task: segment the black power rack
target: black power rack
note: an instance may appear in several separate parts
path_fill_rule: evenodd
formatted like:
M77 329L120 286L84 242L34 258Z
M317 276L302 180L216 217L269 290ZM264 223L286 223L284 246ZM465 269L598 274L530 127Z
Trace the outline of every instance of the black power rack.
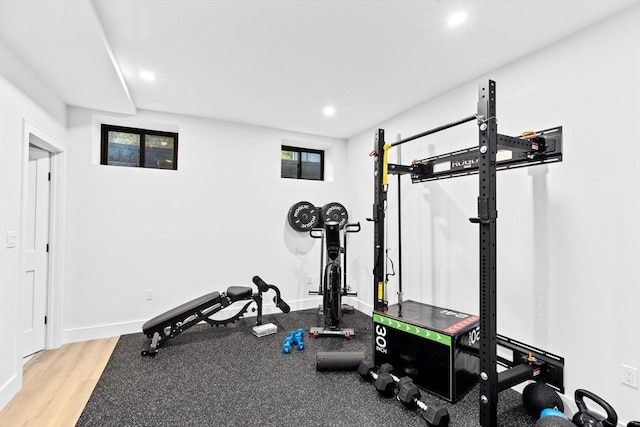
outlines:
M385 143L384 129L378 129L372 154L374 158L374 203L373 207L374 237L374 311L385 312L388 307L385 291L385 215L387 204L388 174L398 175L398 188L400 188L400 175L409 174L413 183L444 179L475 174L479 174L478 216L469 220L479 225L480 301L480 373L480 423L482 427L497 426L497 405L499 392L531 379L545 382L564 394L563 374L564 358L497 334L496 227L497 214L496 203L496 171L562 161L562 126L535 132L528 132L519 137L498 134L496 114L496 83L490 79L478 85L477 113L462 119L392 143ZM388 164L388 149L474 120L478 124L479 142L478 146L415 161L410 165ZM399 296L402 294L401 274L399 280ZM503 350L501 354L497 353L500 346ZM498 365L504 368L498 373ZM399 223L399 241L401 231Z

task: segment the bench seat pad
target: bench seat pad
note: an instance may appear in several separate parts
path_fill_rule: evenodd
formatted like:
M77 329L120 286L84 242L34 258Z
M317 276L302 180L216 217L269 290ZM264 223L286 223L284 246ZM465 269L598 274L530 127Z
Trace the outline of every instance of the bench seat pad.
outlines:
M148 335L161 330L177 322L182 321L187 317L198 311L205 309L221 302L221 297L219 291L215 291L183 304L157 316L145 322L142 328L144 333Z

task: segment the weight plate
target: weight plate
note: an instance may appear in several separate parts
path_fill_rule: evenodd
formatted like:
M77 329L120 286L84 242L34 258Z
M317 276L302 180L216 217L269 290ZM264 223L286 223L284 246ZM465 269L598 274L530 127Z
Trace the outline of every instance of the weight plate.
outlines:
M347 224L348 220L348 213L345 207L341 204L337 202L330 202L322 207L322 218L325 223L332 221L339 222L339 228L341 229Z
M320 216L317 208L309 202L304 201L300 201L291 206L288 213L288 222L293 229L300 232L308 231L317 226L320 220Z

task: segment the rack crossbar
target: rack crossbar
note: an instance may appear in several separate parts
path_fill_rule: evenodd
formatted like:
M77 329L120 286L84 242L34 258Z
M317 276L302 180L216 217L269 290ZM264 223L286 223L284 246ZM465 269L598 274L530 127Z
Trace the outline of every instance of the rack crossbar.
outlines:
M564 382L564 358L560 356L535 347L498 334L496 338L498 347L502 350L497 360L498 364L510 370L522 365L531 359L531 363L535 368L532 375L537 381L541 381L552 387L561 393L565 393ZM530 378L521 378L523 381Z
M512 137L498 134L498 150L496 154L496 170L504 170L562 161L562 127L554 128L537 132L538 136L534 139L527 139L519 137ZM411 178L414 183L478 174L479 148L476 146L415 161L411 166L395 165L389 165L389 173L411 173Z
M436 133L468 122L477 119L477 117L474 113L474 115L467 117L457 121L434 128L412 136L406 138L390 144L391 148L416 139Z

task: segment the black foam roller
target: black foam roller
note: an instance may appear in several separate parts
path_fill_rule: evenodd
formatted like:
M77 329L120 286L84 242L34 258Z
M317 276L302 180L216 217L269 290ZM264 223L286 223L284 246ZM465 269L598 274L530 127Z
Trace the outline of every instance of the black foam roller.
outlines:
M348 371L352 370L355 371L358 367L361 361L363 361L366 357L365 352L318 352L316 358L316 367L317 371Z

